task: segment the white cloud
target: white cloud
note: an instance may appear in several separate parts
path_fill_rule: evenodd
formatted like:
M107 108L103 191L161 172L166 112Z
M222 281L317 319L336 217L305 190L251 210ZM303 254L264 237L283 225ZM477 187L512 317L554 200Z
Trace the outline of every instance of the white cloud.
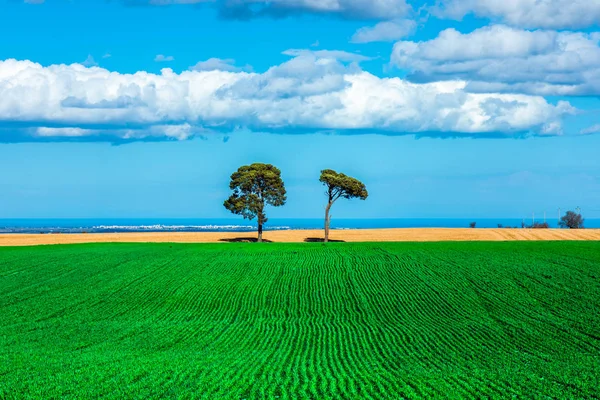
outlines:
M297 49L289 49L282 52L282 54L294 57L298 57L302 56L307 57L314 57L318 59L329 59L344 62L353 62L358 63L364 61L372 60L373 58L358 54L344 51L336 50L319 50Z
M113 55L109 53L105 53L102 57L103 58L111 58L112 56Z
M249 64L243 67L239 67L235 66L235 59L229 59L211 58L207 60L198 62L195 66L190 67L190 70L197 71L215 71L213 70L223 71L236 72L245 71L249 72L252 71L252 67Z
M184 140L208 132L201 127L197 127L193 126L188 123L183 123L181 124L159 125L154 125L144 129L121 129L116 132L122 139L157 138L164 138L180 140ZM105 135L113 133L109 130L100 130L99 133Z
M580 133L583 135L586 135L600 133L600 124L595 124L597 125L594 125L584 129L582 129Z
M172 56L166 56L162 54L159 54L155 56L154 61L157 62L167 62L174 61L174 57Z
M393 134L418 133L443 137L459 134L477 135L502 133L508 136L525 132L540 134L559 134L563 115L574 112L569 103L549 104L543 97L505 94L472 94L465 91L466 82L458 81L416 84L397 78L380 78L361 70L353 63L346 65L330 57L320 57L318 53L302 52L296 57L261 74L244 72L213 71L187 71L177 74L170 69L163 69L159 75L143 71L133 74L123 74L99 68L87 68L80 64L43 66L29 61L5 60L0 63L0 127L13 127L24 135L52 138L95 137L102 141L108 137L130 139L150 137L184 139L212 130L231 131L237 126L253 130L283 132L333 130L340 132L367 132Z
M410 35L415 31L417 25L415 21L409 20L400 20L396 21L387 21L381 22L371 27L363 27L356 31L351 40L353 43L384 42L394 41Z
M43 138L70 138L99 137L103 138L112 137L126 140L133 139L142 139L154 137L161 138L169 138L179 140L184 140L207 131L199 127L194 127L187 123L182 124L164 125L155 125L139 129L124 128L114 129L105 128L93 129L87 129L75 127L40 127L26 130L35 136Z
M193 131L193 127L188 123L177 125L166 125L160 126L162 125L153 126L151 130L152 130L156 133L161 133L168 137L175 138L179 140L183 140L188 138L192 135Z
M422 42L402 41L395 43L391 58L391 64L411 72L410 79L415 81L464 80L469 82L468 90L482 92L511 92L544 95L600 95L600 33L561 32L541 30L529 31L498 25L481 28L467 34L463 34L453 29L444 30L434 39Z
M455 19L460 19L471 13L479 17L490 18L510 25L528 28L567 29L576 29L600 25L600 2L596 0L443 0L433 10L434 14Z
M48 127L38 127L36 130L37 135L43 137L80 137L87 136L95 134L96 130L85 129L73 127L64 127L60 128Z

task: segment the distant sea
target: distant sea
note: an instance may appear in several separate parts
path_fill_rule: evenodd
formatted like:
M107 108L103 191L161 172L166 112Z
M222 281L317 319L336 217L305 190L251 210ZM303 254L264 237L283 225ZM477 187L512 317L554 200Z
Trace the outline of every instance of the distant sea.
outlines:
M255 222L238 219L172 219L154 218L132 219L102 219L0 219L0 233L71 233L146 232L244 232L257 230ZM412 228L428 227L451 228L464 228L469 227L470 222L476 222L476 228L497 228L499 224L505 227L521 227L523 220L519 218L493 218L479 219L441 218L435 219L408 218L404 219L333 219L330 226L334 229ZM269 220L264 230L322 229L323 225L323 219L288 219L274 218ZM585 221L585 228L600 228L600 219L590 219ZM546 219L552 229L557 227L557 219ZM524 220L525 224L531 224L532 220ZM541 219L535 222L543 222Z

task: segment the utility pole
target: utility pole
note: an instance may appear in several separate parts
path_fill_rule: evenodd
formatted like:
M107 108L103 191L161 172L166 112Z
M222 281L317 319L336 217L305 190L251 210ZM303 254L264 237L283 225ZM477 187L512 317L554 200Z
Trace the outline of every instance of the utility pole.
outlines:
M546 222L546 213L544 210L544 225Z

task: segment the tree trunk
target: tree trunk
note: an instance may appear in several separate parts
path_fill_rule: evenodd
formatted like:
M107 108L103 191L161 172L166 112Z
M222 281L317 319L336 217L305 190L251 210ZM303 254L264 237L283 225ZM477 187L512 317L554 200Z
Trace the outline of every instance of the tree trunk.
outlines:
M262 222L259 222L258 225L258 237L257 241L260 242L264 241L263 240L262 236L263 234L263 226Z
M327 243L329 239L330 222L330 218L329 214L331 206L331 203L328 203L325 213L324 235L324 242Z

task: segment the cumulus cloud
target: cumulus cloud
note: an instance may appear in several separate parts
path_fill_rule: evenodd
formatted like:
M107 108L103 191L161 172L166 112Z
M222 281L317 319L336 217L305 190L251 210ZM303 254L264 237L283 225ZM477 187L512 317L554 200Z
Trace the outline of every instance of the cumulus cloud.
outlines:
M460 19L471 13L479 17L490 18L510 25L528 28L567 29L577 29L600 25L600 2L596 0L512 0L508 1L496 0L443 0L432 10L436 15L449 18Z
M155 56L154 61L157 62L167 62L174 61L174 57L172 56L166 56L162 54L159 54Z
M163 138L184 139L214 131L229 132L240 127L252 130L285 133L331 130L342 133L365 132L391 134L413 133L443 137L459 135L521 135L525 132L543 135L561 133L561 117L574 111L567 102L551 105L543 97L522 95L469 93L465 91L466 81L456 81L416 84L397 78L380 78L362 70L354 63L346 64L330 57L321 57L318 52L301 52L295 57L262 73L220 71L185 71L178 74L167 68L157 75L143 71L133 74L122 74L97 67L88 68L80 64L43 66L30 61L4 60L0 65L0 135L10 135L11 140L38 138L42 140L83 138L89 140Z
M223 71L236 72L245 71L249 72L252 71L252 68L249 64L243 67L236 67L234 59L229 59L211 58L207 60L199 62L190 68L190 70L197 71L215 71L213 70Z
M390 63L410 72L409 79L419 82L425 82L443 80L464 80L469 82L468 90L480 92L514 92L541 95L600 95L600 33L564 32L541 30L529 31L501 25L495 25L478 29L468 34L463 34L453 29L444 30L434 39L422 42L402 41L395 43Z
M415 21L409 20L399 20L395 21L387 21L381 22L371 27L363 27L356 31L351 40L352 42L357 43L384 42L394 41L410 35L415 31L417 25Z

